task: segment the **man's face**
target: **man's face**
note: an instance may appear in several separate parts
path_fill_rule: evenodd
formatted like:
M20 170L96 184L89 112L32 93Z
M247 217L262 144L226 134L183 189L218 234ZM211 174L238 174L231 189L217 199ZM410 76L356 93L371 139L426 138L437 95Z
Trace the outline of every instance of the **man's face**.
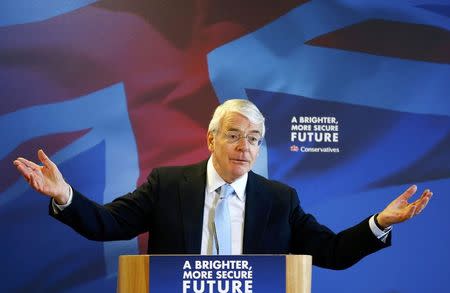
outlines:
M259 148L258 144L252 145L248 141L244 136L250 135L256 137L261 137L261 126L251 123L244 115L232 112L226 114L223 118L219 130L214 133L209 132L207 137L208 143L208 148L212 155L212 161L215 168L218 173L226 182L231 183L249 171L252 167L259 152ZM229 136L227 137L231 133L238 133L241 137L238 141L230 142Z

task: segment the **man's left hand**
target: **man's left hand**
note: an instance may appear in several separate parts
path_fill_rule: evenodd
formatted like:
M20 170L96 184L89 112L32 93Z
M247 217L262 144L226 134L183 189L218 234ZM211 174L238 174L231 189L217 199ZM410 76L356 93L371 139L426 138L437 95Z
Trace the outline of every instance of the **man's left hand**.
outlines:
M433 194L428 188L422 193L421 197L412 203L408 203L408 200L416 193L417 189L417 185L412 185L404 192L387 206L382 212L378 214L377 219L378 224L383 228L386 228L394 224L398 223L403 222L413 217L421 212L426 206Z

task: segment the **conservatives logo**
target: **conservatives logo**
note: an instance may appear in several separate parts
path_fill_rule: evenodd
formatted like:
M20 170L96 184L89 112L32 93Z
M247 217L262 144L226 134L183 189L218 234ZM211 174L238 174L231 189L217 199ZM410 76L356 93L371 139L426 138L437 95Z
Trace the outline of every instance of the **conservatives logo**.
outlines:
M300 147L294 144L289 149L293 152L307 152L330 153L339 153L340 151L337 145L339 142L339 123L336 117L316 116L293 116L291 119L290 139L292 143L303 143L304 145Z
M296 145L291 145L290 150L293 152L298 152L299 151L299 147Z

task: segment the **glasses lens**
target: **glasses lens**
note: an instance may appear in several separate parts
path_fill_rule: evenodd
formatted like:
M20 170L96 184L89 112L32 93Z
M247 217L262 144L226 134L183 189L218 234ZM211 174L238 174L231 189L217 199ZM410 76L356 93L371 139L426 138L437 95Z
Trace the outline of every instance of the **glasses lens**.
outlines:
M245 138L248 142L249 144L254 145L258 145L258 146L262 143L262 139L260 136L252 134L253 135L247 135L245 136L240 133L240 132L233 131L229 131L224 133L226 139L228 143L234 143L240 140L241 138Z
M238 141L239 140L241 136L240 136L239 132L238 132L228 131L230 132L226 132L225 135L226 138L229 143L233 143Z
M255 145L259 145L260 139L258 136L251 135L247 135L247 139L250 144Z

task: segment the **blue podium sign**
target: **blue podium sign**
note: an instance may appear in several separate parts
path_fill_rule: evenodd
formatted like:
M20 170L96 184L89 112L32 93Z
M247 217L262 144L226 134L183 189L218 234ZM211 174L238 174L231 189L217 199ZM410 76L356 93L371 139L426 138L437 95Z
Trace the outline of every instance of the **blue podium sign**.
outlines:
M150 263L149 289L151 293L221 293L286 292L286 263L285 256L241 256L151 256Z

